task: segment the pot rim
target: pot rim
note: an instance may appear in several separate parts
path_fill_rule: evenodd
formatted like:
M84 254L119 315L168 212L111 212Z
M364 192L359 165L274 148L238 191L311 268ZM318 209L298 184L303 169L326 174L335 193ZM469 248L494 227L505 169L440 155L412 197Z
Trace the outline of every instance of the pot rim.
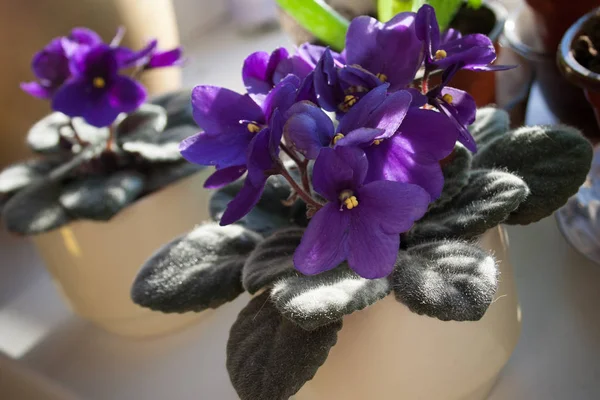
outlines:
M591 89L596 91L600 91L600 74L589 70L580 64L575 58L571 51L573 42L580 33L584 25L593 18L598 18L600 21L600 6L578 19L567 31L562 38L557 54L557 61L559 68L565 77L572 83L586 89Z
M554 54L542 52L523 42L517 31L517 21L522 12L528 8L526 4L522 4L510 14L504 23L503 34L500 40L502 45L509 47L519 55L530 61L552 62L554 58Z

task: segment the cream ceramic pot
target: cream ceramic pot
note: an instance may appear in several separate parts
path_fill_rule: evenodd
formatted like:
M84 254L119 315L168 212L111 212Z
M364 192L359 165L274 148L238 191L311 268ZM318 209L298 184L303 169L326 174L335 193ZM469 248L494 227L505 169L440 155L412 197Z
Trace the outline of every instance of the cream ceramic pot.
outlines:
M495 254L500 270L499 286L495 299L482 319L477 322L445 322L412 313L407 307L399 303L391 296L364 310L345 317L343 327L339 334L337 344L331 349L328 359L311 381L307 382L293 399L298 400L330 400L334 399L355 400L375 399L380 400L481 400L486 399L501 370L508 360L517 343L520 331L520 313L512 268L509 258L507 237L503 228L498 227L487 231L480 239L480 246Z
M50 232L33 236L33 240L54 280L71 306L74 312L108 331L125 336L143 337L164 334L182 327L200 318L197 313L177 314L165 314L149 310L134 304L130 298L131 285L142 264L159 248L176 237L189 231L197 224L208 219L208 193L202 185L211 171L207 169L180 180L132 204L107 222L80 220Z

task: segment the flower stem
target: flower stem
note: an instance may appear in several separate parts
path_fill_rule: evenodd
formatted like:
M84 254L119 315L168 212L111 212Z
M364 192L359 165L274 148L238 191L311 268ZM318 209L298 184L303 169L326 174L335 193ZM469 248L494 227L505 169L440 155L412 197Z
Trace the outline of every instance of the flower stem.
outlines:
M308 159L300 160L300 159L295 151L292 150L284 144L280 143L281 148L297 165L300 171L302 181L303 189L311 196L311 191L310 184L308 174Z
M422 94L427 94L428 90L428 83L430 72L426 70L424 73L422 80Z
M84 147L89 144L89 143L83 140L79 135L73 123L73 122L72 118L69 118L68 124L70 128L71 128L73 132L73 136L78 144L82 147Z
M318 210L323 206L311 197L293 178L281 163L280 165L280 169L279 173L289 182L293 189L303 201L305 201L308 205L312 205L314 207Z
M109 136L107 140L106 146L106 150L110 152L112 150L114 139L115 134L114 133L114 127L115 126L111 125L109 127Z

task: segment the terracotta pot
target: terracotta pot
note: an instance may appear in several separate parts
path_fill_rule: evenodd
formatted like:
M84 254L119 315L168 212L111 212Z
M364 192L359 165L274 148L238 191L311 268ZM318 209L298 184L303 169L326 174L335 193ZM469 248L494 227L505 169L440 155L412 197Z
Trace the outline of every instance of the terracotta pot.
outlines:
M140 267L157 248L190 230L197 224L209 218L208 211L209 192L202 188L205 179L211 173L206 169L172 184L137 201L107 222L80 220L53 231L32 237L49 271L75 313L108 331L126 336L141 337L164 334L190 324L204 314L163 314L135 305L130 298L130 289Z
M600 128L600 74L587 69L578 62L573 55L572 49L574 42L581 33L584 26L592 19L598 19L600 22L600 7L580 18L576 23L571 26L565 34L561 42L557 58L558 63L560 70L567 79L574 84L583 89L587 100L594 109L599 128ZM600 137L600 130L598 134Z
M535 29L538 31L543 44L544 51L553 53L558 47L563 35L567 30L575 21L598 5L598 0L525 0L534 11L534 19Z
M521 66L517 70L526 72L530 69L534 72L531 76L536 78L543 96L550 110L561 122L578 128L583 131L586 136L592 140L599 140L594 114L591 108L588 104L582 91L562 76L557 66L555 51L549 52L545 50L544 44L536 25L534 9L524 5L512 13L506 21L502 43L521 57Z
M499 261L500 273L500 283L495 300L479 322L445 322L412 313L391 296L361 311L345 317L343 327L339 334L337 343L331 350L328 358L312 380L308 381L295 397L296 400L327 400L331 399L360 400L368 399L389 400L437 399L450 400L481 400L486 399L501 370L508 360L517 343L520 331L521 317L512 269L508 254L508 243L505 231L501 226L487 231L480 239L480 246L493 252Z

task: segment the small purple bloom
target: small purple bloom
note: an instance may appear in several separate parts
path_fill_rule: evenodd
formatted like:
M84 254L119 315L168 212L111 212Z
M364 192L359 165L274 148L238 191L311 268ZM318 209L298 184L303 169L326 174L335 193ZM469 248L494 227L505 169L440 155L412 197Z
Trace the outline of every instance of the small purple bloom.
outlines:
M385 86L380 86L367 94L340 122L334 142L336 147L358 146L365 152L370 166L366 178L366 182L386 180L415 184L425 189L434 201L440 196L444 181L439 161L451 153L458 136L458 131L447 117L436 111L417 108L414 104L420 105L422 101L419 96L414 100L409 91L399 91L386 96Z
M269 92L262 105L257 104L248 94L242 95L227 89L213 86L197 86L192 93L192 99L193 115L196 122L204 131L190 137L181 142L180 149L182 156L189 161L201 165L213 165L218 169L205 183L205 187L216 188L229 183L239 178L246 170L248 163L248 149L252 141L258 133L267 128L267 124L276 110L283 114L293 103L299 82L295 76L288 76Z
M415 13L406 12L397 15L386 23L382 23L375 19L367 16L362 16L354 19L349 26L346 39L346 46L344 53L346 64L352 66L357 65L374 75L384 82L389 82L391 91L404 89L412 82L423 61L423 43L417 36L415 30Z
M55 38L48 45L34 56L32 62L31 67L38 81L32 82L22 83L21 88L26 92L34 97L46 99L51 98L56 91L68 78L70 74L69 67L69 63L62 44L62 38Z
M385 277L393 271L400 244L400 233L408 231L416 220L420 219L426 212L430 201L429 195L419 186L399 182L379 181L364 184L368 165L367 157L361 149L350 147L342 147L334 149L323 149L316 161L314 168L313 182L315 190L330 201L313 216L294 255L294 266L301 272L308 275L317 274L334 268L344 261L348 262L349 267L362 277L370 279Z
M247 215L257 203L262 195L268 177L276 172L280 165L279 156L279 146L283 132L283 121L279 110L275 110L271 119L268 127L262 130L254 136L249 145L247 157L247 168L248 172L242 189L228 205L220 221L220 225L224 226L233 223Z
M436 17L434 8L429 5L423 5L418 11L415 24L417 37L425 42L425 66L428 71L439 69L448 69L456 65L457 69L466 69L484 71L502 70L513 68L512 66L493 66L489 65L496 59L496 53L493 44L489 38L482 34L473 34L462 37L459 33L453 30L441 37L438 23Z
M427 93L428 103L432 105L448 117L458 130L459 134L458 140L473 153L477 151L476 142L467 128L470 125L475 121L476 111L476 104L474 99L467 92L454 88L445 86L443 82L441 85L433 89Z
M292 55L284 48L279 48L275 50L270 54L263 52L254 52L245 59L242 71L242 75L244 83L249 94L258 102L262 101L269 92L280 82L289 75L294 75L301 80L305 79L312 71L321 55L325 49L324 47L305 44L298 48L297 53Z
M294 149L299 152L307 159L316 159L321 149L325 147L329 147L335 134L333 122L330 117L314 104L308 101L303 101L293 105L288 112L289 116L285 124L284 131L284 136L287 142Z
M120 113L126 113L134 111L142 104L146 97L146 91L140 83L128 77L119 75L118 71L119 67L114 48L104 44L100 44L81 55L70 60L70 68L73 75L55 94L52 103L52 108L72 117L82 117L91 125L101 127L110 125Z

